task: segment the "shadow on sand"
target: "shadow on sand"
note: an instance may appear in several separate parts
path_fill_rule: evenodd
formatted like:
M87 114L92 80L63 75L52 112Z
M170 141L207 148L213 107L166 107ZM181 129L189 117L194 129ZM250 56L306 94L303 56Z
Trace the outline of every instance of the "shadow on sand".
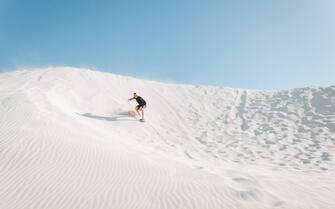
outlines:
M116 116L108 117L104 116L94 115L91 113L87 113L81 114L77 113L77 114L82 116L99 120L112 121L136 121L136 119L129 115L128 112L122 112L115 115Z

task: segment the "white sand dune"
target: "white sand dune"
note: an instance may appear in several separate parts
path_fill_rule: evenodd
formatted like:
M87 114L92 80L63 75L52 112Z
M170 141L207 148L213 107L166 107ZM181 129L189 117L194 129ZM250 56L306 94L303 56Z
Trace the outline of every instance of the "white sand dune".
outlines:
M38 70L25 70L0 74L0 209L122 209L252 209L275 208L285 209L335 209L335 86L306 88L275 92L258 91L216 87L167 84L88 70L63 67ZM136 103L126 101L136 91L147 100L148 106L145 111L146 122L142 123L127 113Z

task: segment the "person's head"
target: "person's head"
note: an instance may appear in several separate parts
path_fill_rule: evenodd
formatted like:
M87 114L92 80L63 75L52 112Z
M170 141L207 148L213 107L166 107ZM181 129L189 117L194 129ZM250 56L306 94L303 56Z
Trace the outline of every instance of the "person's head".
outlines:
M136 92L134 92L133 95L135 98L138 96Z

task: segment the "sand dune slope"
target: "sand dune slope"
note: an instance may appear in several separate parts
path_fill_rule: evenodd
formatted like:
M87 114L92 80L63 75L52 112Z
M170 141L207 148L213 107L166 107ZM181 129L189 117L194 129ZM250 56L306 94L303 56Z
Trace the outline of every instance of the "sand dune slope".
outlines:
M218 87L167 84L88 70L64 67L34 70L25 70L0 74L0 209L70 209L74 208L87 209L157 209L161 208L172 209L248 209L276 208L285 209L331 209L335 208L335 103L335 86L306 88L275 92L256 91ZM145 111L146 122L142 123L128 114L136 104L127 100L135 90L149 103Z

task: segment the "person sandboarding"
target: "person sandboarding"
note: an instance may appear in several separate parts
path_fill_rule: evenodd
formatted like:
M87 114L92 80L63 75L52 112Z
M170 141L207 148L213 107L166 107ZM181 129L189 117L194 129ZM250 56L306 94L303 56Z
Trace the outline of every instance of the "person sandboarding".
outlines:
M137 113L140 117L140 121L143 122L144 122L144 112L143 110L146 106L146 101L141 97L136 94L138 93L133 93L133 97L129 99L128 100L130 101L134 99L136 100L138 104L135 108Z

